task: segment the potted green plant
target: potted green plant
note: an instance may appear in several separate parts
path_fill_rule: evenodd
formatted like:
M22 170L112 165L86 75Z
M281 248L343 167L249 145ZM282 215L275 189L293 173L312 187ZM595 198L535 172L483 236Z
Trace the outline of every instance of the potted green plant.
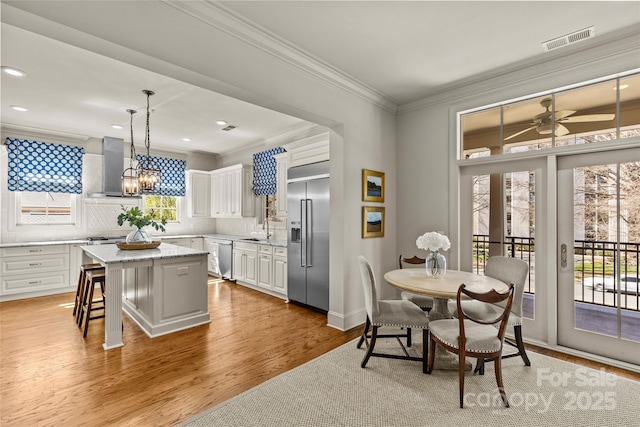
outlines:
M137 206L127 209L121 205L123 212L117 218L118 225L122 226L126 220L130 226L136 227L126 238L126 243L151 243L151 239L143 228L147 226L152 226L155 230L159 230L165 233L166 218L159 221L154 220L153 214L154 214L153 210L146 214Z

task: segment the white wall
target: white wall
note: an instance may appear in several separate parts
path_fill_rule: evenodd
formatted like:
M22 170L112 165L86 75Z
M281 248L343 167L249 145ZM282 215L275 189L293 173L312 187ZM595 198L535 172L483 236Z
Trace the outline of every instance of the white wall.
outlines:
M350 83L336 84L314 74L302 71L303 64L283 59L268 40L256 44L241 34L246 29L236 22L229 23L214 4L187 2L169 4L157 2L111 2L37 3L24 2L16 5L53 21L48 21L3 4L2 21L120 60L249 102L269 108L331 128L330 144L331 154L330 309L329 324L340 329L347 329L364 321L363 298L357 263L358 255L363 254L372 261L376 275L381 279L383 271L394 268L396 256L396 194L395 105ZM385 238L361 239L361 172L363 168L385 172L387 185ZM385 286L382 296L394 291ZM217 23L232 24L226 27Z

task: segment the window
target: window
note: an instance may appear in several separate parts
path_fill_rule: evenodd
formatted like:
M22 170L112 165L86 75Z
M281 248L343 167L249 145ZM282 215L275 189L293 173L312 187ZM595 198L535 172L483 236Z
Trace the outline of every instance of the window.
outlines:
M76 221L76 195L64 193L36 192L26 192L15 192L16 216L16 225L47 225L52 224L63 225L73 225Z
M545 94L517 101L511 100L505 101L499 106L489 106L462 113L460 118L462 142L460 158L474 158L509 153L517 153L563 146L598 143L636 137L640 136L640 117L637 106L640 99L640 74L631 74L623 77L604 79L597 83L577 85L573 88L550 91Z
M144 208L145 214L153 210L153 218L156 220L160 220L165 219L169 222L179 222L178 198L174 196L148 195L144 197Z

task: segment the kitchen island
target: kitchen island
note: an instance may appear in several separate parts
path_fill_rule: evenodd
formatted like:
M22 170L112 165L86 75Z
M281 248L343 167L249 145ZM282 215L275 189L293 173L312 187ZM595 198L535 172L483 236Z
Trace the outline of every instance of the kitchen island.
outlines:
M114 244L80 246L87 257L105 266L106 280L105 341L102 346L106 350L123 346L122 335L122 310L152 338L210 322L208 310L207 263L208 252L200 250L182 247L163 242L158 248L141 250L121 250Z

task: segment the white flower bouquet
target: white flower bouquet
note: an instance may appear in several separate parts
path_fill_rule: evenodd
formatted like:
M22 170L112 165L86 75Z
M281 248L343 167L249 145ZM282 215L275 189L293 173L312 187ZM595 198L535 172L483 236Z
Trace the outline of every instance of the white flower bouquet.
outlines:
M427 275L437 278L444 276L446 273L446 258L438 251L442 250L445 251L449 249L451 245L449 238L446 236L437 232L428 232L416 239L416 244L419 249L431 250L431 254L425 260Z
M434 251L444 250L445 251L449 249L451 245L449 238L446 236L437 232L428 232L416 239L416 244L419 249L422 249Z

